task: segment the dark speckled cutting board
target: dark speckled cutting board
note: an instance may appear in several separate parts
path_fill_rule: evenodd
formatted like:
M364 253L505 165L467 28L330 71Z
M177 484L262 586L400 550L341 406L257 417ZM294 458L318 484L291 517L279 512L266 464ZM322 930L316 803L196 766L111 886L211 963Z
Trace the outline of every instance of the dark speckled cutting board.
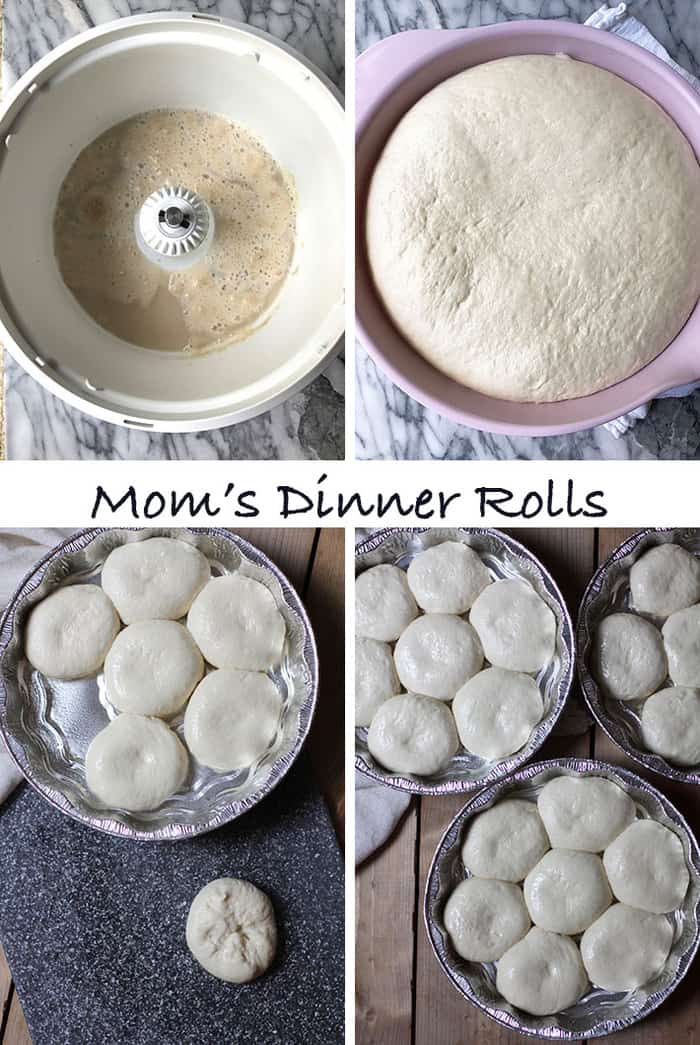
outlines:
M0 809L0 935L35 1045L334 1045L343 1041L344 975L344 911L343 862L325 805L313 786L303 758L276 790L251 812L228 826L197 839L173 843L128 842L89 829L56 811L26 784ZM266 977L246 986L227 985L206 974L190 957L183 933L191 899L208 880L228 875L246 878L266 891L274 902L280 933L278 959Z

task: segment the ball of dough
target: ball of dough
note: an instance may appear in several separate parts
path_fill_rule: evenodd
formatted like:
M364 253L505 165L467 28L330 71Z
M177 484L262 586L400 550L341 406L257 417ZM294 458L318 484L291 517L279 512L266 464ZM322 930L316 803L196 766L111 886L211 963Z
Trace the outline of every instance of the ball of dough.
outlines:
M679 907L685 896L689 882L689 874L681 841L671 830L654 820L642 819L629 826L605 850L603 860L608 879L615 897L623 903L657 914L669 913Z
M408 583L419 606L426 612L434 613L464 614L470 609L476 597L491 581L488 570L476 552L464 543L453 541L446 541L418 553L409 565L407 572Z
M642 709L641 720L641 733L644 744L651 751L680 766L694 766L700 763L700 690L678 686L664 689L648 698Z
M498 963L496 985L499 992L511 1005L534 1015L550 1015L564 1010L575 1004L586 992L588 983L578 947L569 937L546 931L535 925L524 938L507 951Z
M107 695L112 705L120 711L165 718L173 716L185 703L204 673L204 664L199 650L185 627L173 620L137 621L126 627L117 637L105 658L104 675Z
M279 665L283 656L286 633L286 625L272 594L263 584L239 573L217 577L210 581L193 602L187 618L187 625L206 660L215 667L255 671L264 671Z
M508 799L497 803L474 818L469 828L462 850L462 859L466 869L480 878L517 882L521 881L549 849L549 840L536 806L533 802L515 799Z
M529 675L493 667L479 672L459 689L453 704L453 712L462 744L469 752L488 760L501 759L521 749L527 742L535 725L542 719L544 709L543 700L536 682Z
M475 600L469 619L479 635L486 659L494 666L534 674L551 661L555 651L556 621L552 611L528 583L521 580L500 580L488 586Z
M355 583L355 614L357 635L387 642L395 641L403 631L418 615L418 608L409 587L406 572L388 563L369 568L357 576Z
M367 744L370 752L377 762L390 771L402 774L431 775L445 767L458 750L459 742L452 713L446 704L428 697L412 694L404 694L385 701L376 712L368 731Z
M696 557L681 546L666 543L652 547L634 563L630 571L630 585L632 605L639 612L661 617L667 617L676 611L700 602L700 563Z
M669 616L662 628L663 641L668 661L668 672L674 684L681 686L700 687L700 605L693 606L677 611Z
M357 637L355 647L355 722L358 727L369 725L378 707L388 698L400 692L400 686L394 663L391 647L386 643L371 639Z
M562 775L549 781L540 792L537 803L538 810L553 848L585 851L593 853L600 853L636 818L636 806L630 796L614 783L601 777Z
M239 879L225 877L210 882L202 888L192 902L186 924L186 939L189 950L197 962L210 974L224 981L234 983L247 983L262 975L270 966L274 958L277 945L277 926L272 903L267 895L249 882Z
M552 849L544 855L537 865L529 872L524 883L525 900L533 923L548 931L572 935L582 932L611 904L612 897L601 858L591 853L559 849Z
M87 784L90 790L108 807L137 812L156 809L182 786L187 775L189 763L187 752L175 733L164 723L157 719L126 713L118 716L96 735L87 750L85 762Z
M630 613L615 613L603 619L598 627L593 644L592 659L593 672L606 694L616 699L627 701L642 699L657 690L667 677L668 670L664 645L660 632L648 620Z
M195 547L181 540L163 537L158 537L124 544L114 549L108 556L102 568L101 581L103 589L112 600L124 624L150 619L179 619L187 613L194 599L210 578L210 567L204 555Z
M649 982L661 971L668 957L673 939L673 928L669 919L662 915L650 913L619 903L613 905L585 931L580 942L581 953L584 966L591 982L602 989L615 992L633 990Z
M517 886L506 882L470 878L461 882L451 894L445 906L444 923L453 945L458 954L468 961L489 962L497 960L514 944L525 936L531 924L523 898L522 890Z
M395 664L400 681L407 690L442 700L451 701L461 686L481 669L483 662L483 653L477 634L470 624L458 616L436 613L420 617L409 625L401 635L394 650Z
M276 736L282 711L282 699L272 680L262 673L220 668L204 677L193 693L185 713L184 726L185 740L190 750L199 763L222 772L244 768L255 764L271 745Z
M24 630L24 643L25 655L33 667L48 677L70 680L95 674L100 670L110 646L119 632L120 624L116 610L108 598L100 588L93 584L76 585L59 588L46 597L31 610Z

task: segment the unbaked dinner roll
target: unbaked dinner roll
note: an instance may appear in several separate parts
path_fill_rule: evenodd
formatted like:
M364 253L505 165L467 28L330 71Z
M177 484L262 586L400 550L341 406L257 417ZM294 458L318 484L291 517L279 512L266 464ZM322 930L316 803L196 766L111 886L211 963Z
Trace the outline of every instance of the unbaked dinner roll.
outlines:
M406 690L450 702L462 685L480 670L483 662L483 654L480 641L474 628L466 621L455 615L433 613L420 617L407 626L399 638L394 651L395 664L400 681Z
M610 885L616 898L623 903L657 914L669 913L681 905L687 890L689 877L682 843L676 834L655 820L642 819L629 826L605 850L603 860Z
M490 583L491 578L488 570L477 553L466 544L456 541L444 541L417 554L408 567L407 574L408 583L419 606L427 612L463 614L467 612L480 592Z
M537 803L538 809L553 848L587 851L593 853L600 853L630 824L635 820L636 808L630 796L614 783L601 777L561 775L549 781L540 792Z
M186 924L186 941L191 954L207 972L221 980L233 983L247 983L262 975L273 962L277 945L277 929L273 906L268 896L251 883L240 879L225 877L210 882L202 888L192 902Z
M550 1015L564 1010L575 1004L587 990L588 982L578 946L569 938L534 926L525 937L506 952L498 963L496 985L500 994L513 1006L534 1015Z
M31 610L24 631L24 648L26 656L32 666L48 677L70 680L96 674L101 668L107 653L119 630L120 625L117 613L110 600L98 586L90 584L80 585L66 585L52 592Z
M667 677L668 669L661 632L645 619L632 613L614 613L603 619L597 628L592 651L593 673L606 694L616 699L627 701L641 699L656 691Z
M521 749L527 742L535 726L543 718L544 706L538 684L528 675L495 667L491 667L479 672L459 689L454 700L453 710L461 742L468 751L487 760L501 759Z
M480 878L517 882L521 881L549 849L549 840L535 803L517 799L508 799L500 801L474 818L470 825L462 849L462 859L466 869Z
M660 617L667 617L676 611L700 602L700 563L696 557L681 546L669 543L654 546L642 555L632 566L630 572L630 588L633 607L640 612Z
M665 758L670 762L683 766L694 766L700 764L700 690L676 686L662 690L648 698L642 709L641 720L641 731L643 742L649 750Z
M366 570L357 576L355 583L355 610L356 632L359 636L387 642L395 641L403 631L418 614L418 608L409 587L406 572L391 564L380 564Z
M580 942L582 960L589 978L593 984L605 990L616 992L633 990L651 981L662 969L668 957L673 939L673 927L668 918L663 915L649 913L617 902L612 906L585 931Z
M272 594L262 583L238 572L211 579L194 601L187 617L187 625L206 660L215 667L253 671L265 671L280 664L283 656L286 633L285 622Z
M170 718L184 705L204 673L204 663L198 648L186 628L178 622L170 620L137 621L128 626L117 636L106 657L104 668L104 675L107 697L116 709L142 715Z
M461 957L469 961L488 962L497 960L514 944L525 936L531 925L521 888L508 882L470 878L461 882L452 892L445 906L444 922L454 948Z
M700 605L694 605L669 615L662 628L663 640L668 661L668 672L674 684L681 686L700 687Z
M207 675L194 691L185 712L184 731L187 746L199 763L222 772L242 769L255 764L270 746L276 735L282 711L282 698L273 681L262 673L227 669L220 669Z
M527 876L524 883L524 894L530 917L535 924L548 931L572 935L582 932L611 904L612 897L601 858L591 853L561 849L552 849L544 855Z
M475 600L470 615L470 621L480 638L486 659L494 666L534 674L540 670L552 659L555 649L556 623L553 613L527 581L509 579L497 581L487 587Z
M403 694L389 699L380 706L373 719L368 732L367 743L370 753L381 765L392 772L419 775L432 775L445 767L458 750L459 742L452 713L445 703L428 697L412 694Z
M114 549L107 557L102 568L101 585L113 602L124 624L147 619L179 619L187 613L194 599L210 578L210 568L206 558L198 549L182 540L164 537L155 537L124 544Z
M357 636L355 646L355 724L359 727L369 725L378 707L388 698L400 692L400 684L396 673L392 649L387 643Z

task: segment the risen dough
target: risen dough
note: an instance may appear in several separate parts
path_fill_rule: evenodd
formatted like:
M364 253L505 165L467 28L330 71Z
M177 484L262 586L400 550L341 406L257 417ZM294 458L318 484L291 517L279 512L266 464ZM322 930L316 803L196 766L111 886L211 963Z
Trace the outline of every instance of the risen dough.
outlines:
M113 605L101 589L95 585L68 585L52 592L32 609L26 624L24 636L25 653L32 666L46 676L61 679L75 679L97 673L103 664L106 655L119 630L119 618Z
M178 622L170 620L136 621L118 635L105 660L104 675L108 699L119 710L149 716L169 718L181 708L202 676L204 669L202 657L188 631Z
M461 882L451 894L445 906L444 921L454 947L459 955L469 961L490 962L499 959L507 949L525 936L531 924L520 887L506 882L470 878Z
M90 790L108 807L138 812L155 809L182 786L187 774L189 761L186 750L176 735L165 723L157 719L126 713L118 716L96 735L87 750L85 762L87 784Z
M467 870L481 878L518 882L522 880L548 850L549 840L535 803L522 800L510 799L501 801L476 816L470 826L462 850L462 860Z
M596 853L600 852L630 824L634 821L636 814L634 801L615 783L600 777L579 777L562 775L549 781L540 792L537 805L549 837L552 847Z
M407 690L446 701L452 700L463 683L478 672L483 662L482 648L474 628L459 616L433 613L419 618L411 623L401 635L396 645L394 653L396 668L400 681Z
M675 834L663 825L654 820L644 819L633 823L606 848L603 859L609 882L616 899L631 906L657 914L667 913L678 907L683 900L689 883L689 875L681 841Z
M653 547L643 554L632 566L630 572L630 587L633 607L640 612L662 617L666 617L678 610L700 602L700 561L683 547L668 543Z
M386 643L374 640L357 637L355 648L355 722L357 727L369 725L376 710L388 698L400 692L400 686L394 663L391 647Z
M474 602L469 619L479 635L486 659L494 666L534 674L546 665L553 657L555 648L556 622L551 610L526 581L509 579L497 581L484 590Z
M576 1003L586 991L588 983L578 947L569 937L545 931L535 925L523 939L507 951L498 964L496 984L499 992L512 1005L534 1015L550 1015L561 1011Z
M648 698L643 707L641 717L641 731L643 742L649 750L681 766L694 766L700 763L700 690L678 686L664 689Z
M452 706L461 742L467 750L485 759L500 759L519 750L527 742L534 727L542 718L544 707L538 685L529 675L492 667L478 673L459 689Z
M407 571L408 583L419 606L427 612L462 614L469 610L476 597L490 582L489 572L476 552L462 542L446 541L420 552L411 562Z
M580 943L582 959L589 978L594 985L613 992L632 990L647 983L662 969L670 951L673 938L672 923L662 915L653 914L619 903L612 906L585 931Z
M186 614L194 598L210 578L210 568L206 559L197 548L181 540L157 537L125 544L114 549L108 556L103 566L101 578L102 587L112 600L124 624L147 619L178 619Z
M233 878L220 878L205 885L192 902L186 924L186 941L192 955L207 972L221 980L233 983L246 983L258 977L267 970L273 961L277 944L277 929L273 907L267 895L249 882Z
M372 756L383 766L393 772L421 775L430 775L444 768L458 750L459 742L452 714L447 705L435 699L415 694L404 694L385 701L376 712L368 732L367 743Z
M272 680L262 673L224 669L209 673L196 688L185 711L184 728L186 742L194 757L202 764L223 772L247 767L257 762L275 738L282 710L282 699Z
M694 155L678 128L649 97L606 70L564 57L526 55L480 64L442 83L420 99L398 123L379 158L370 184L366 214L367 251L376 287L397 328L423 357L454 380L485 394L508 400L541 402L574 398L607 387L640 369L663 350L684 324L700 295L700 179ZM639 273L644 273L644 295L639 295Z
M667 663L661 634L650 622L634 614L626 613L614 613L602 620L597 630L592 651L594 675L608 695L619 700L638 700L654 692L663 682L667 675Z
M206 660L217 668L234 668L252 671L264 671L279 664L282 659L286 633L285 622L270 591L261 583L239 573L235 573L211 579L194 601L187 618L187 625Z
M612 897L601 858L591 853L561 849L553 849L547 852L527 876L524 883L524 894L530 916L535 924L549 931L572 935L582 932L610 905Z
M395 641L406 627L418 615L418 609L408 584L406 573L397 567L389 564L381 564L364 571L355 580L355 604L356 632L360 636L388 642Z
M700 686L700 605L695 605L685 609L679 610L669 616L662 628L663 640L668 660L669 674L675 685L695 687Z

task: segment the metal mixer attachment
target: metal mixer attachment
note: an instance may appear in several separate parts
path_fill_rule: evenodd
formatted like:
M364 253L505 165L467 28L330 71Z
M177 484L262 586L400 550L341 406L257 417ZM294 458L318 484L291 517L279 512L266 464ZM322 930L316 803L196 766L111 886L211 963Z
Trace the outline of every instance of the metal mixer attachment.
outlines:
M181 185L173 187L166 186L156 191L146 200L136 216L135 229L139 248L148 259L168 271L178 271L192 266L203 260L209 249L214 235L214 218L211 209L201 196Z

